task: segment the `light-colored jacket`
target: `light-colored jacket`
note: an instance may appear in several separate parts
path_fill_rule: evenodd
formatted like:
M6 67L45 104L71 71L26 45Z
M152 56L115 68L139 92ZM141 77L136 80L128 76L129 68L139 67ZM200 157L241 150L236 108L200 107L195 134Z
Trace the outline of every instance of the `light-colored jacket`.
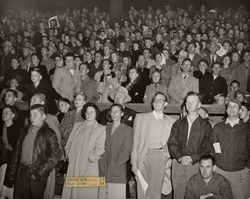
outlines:
M80 75L78 71L74 70L74 74L72 75L70 71L64 68L57 68L53 77L52 84L53 87L61 96L66 98L72 101L75 95L80 92L80 86L81 84Z
M188 76L185 82L184 82L182 73L179 73L171 78L168 90L168 94L170 98L170 104L177 105L181 105L183 102L188 92L192 91L195 92L199 92L199 80L194 77L191 75Z
M146 159L149 145L149 140L150 134L149 130L150 130L149 126L146 124L150 124L154 116L152 112L148 113L143 113L137 114L134 123L134 129L133 127L134 133L134 139L133 148L131 156L131 162L132 166L138 168L139 170L142 168L139 168ZM164 115L163 120L164 118L164 128L161 128L166 132L162 133L161 142L162 147L163 145L164 151L165 156L166 154L166 160L167 158L168 160L169 156L167 145L168 138L169 138L172 126L175 121L176 120L170 117L171 116Z

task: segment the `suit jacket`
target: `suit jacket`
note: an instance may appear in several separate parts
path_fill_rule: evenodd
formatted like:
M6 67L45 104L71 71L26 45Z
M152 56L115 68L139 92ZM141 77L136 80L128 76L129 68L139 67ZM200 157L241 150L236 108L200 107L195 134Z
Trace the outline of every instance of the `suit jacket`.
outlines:
M141 170L140 165L146 160L147 156L149 141L149 130L148 125L153 118L154 117L153 112L149 112L151 113L145 113L137 114L134 123L134 129L133 127L134 133L134 138L133 149L131 155L131 163L133 167L138 169ZM167 141L170 135L170 133L172 126L175 121L176 120L171 117L166 115L165 114L163 118L164 126L164 133L162 133L162 139L161 137L162 145L164 148L164 153L167 159L169 156L167 145Z
M80 83L81 83L80 79L80 75L78 71L74 70L74 75L72 75L70 71L64 68L57 68L53 77L52 84L53 87L61 96L66 98L70 100L71 102L73 99L75 94L76 95L79 91L80 93Z
M203 58L204 59L207 61L208 61L209 65L208 67L208 71L211 71L211 67L213 62L215 61L211 60L211 54L208 55ZM222 61L222 57L218 55L216 55L215 63L216 62L217 62L221 63Z
M201 59L202 58L199 54L195 53L192 60L190 61L192 61L192 65L194 69L194 70L198 70L199 68L198 67L198 63Z
M106 132L105 151L102 157L99 161L100 167L100 176L105 176L108 183L125 183L127 182L126 163L129 159L129 157L132 151L133 145L133 129L125 124L121 123L115 130L111 136L112 126L114 124L107 124L106 127Z
M240 82L240 90L244 92L245 93L249 92L250 94L250 91L247 91L247 87L248 79L250 75L250 67L247 68L245 64L243 63L239 65L233 72L233 78L231 79L234 79Z
M219 75L214 81L214 79L212 74L204 78L201 82L201 86L202 90L200 90L200 94L202 95L202 103L205 104L213 104L214 102L214 96L218 94L223 94L224 98L225 96L226 98L228 91L226 79Z
M179 105L181 105L183 102L188 92L192 91L197 92L199 92L199 83L198 79L197 79L191 75L188 76L185 82L184 82L182 73L181 73L172 77L170 82L168 90L168 94L170 98L170 104Z

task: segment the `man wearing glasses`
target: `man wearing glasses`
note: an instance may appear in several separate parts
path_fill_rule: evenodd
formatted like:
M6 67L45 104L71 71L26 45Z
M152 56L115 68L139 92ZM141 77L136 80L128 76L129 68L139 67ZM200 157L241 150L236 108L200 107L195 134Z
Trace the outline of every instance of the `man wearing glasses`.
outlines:
M153 98L152 103L153 112L137 114L134 123L134 139L133 150L131 156L132 171L136 174L137 185L138 199L160 199L162 190L164 174L167 164L172 164L168 161L170 156L168 152L167 143L168 139L170 135L171 128L175 120L172 118L164 114L164 110L168 103L168 99L166 95L158 91ZM145 190L143 186L140 176L142 176L148 185Z

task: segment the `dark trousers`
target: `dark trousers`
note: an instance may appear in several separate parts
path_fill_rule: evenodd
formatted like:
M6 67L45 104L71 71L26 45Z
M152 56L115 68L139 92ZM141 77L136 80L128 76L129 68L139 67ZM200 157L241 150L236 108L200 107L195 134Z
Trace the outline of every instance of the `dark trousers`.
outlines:
M46 187L47 181L47 177L42 177L41 179L37 180L31 179L32 172L31 171L30 166L21 165L21 166L19 169L16 182L14 189L14 199L43 199L43 195Z

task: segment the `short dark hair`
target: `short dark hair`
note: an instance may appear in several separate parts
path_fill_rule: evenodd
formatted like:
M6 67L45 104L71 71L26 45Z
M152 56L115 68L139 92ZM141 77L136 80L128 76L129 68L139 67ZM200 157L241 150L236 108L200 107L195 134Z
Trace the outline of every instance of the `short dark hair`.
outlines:
M240 82L236 80L234 80L230 82L230 85L231 87L233 83L235 83L239 85L240 87Z
M13 121L17 118L18 114L15 107L11 105L5 105L2 109L1 114L3 111L3 110L7 108L11 110L11 111L15 116L13 119Z
M182 66L183 65L185 61L189 61L191 64L192 66L192 60L188 58L184 58L182 62Z
M96 119L98 122L100 118L99 117L101 112L97 105L95 103L91 102L87 102L83 107L81 113L82 118L85 120L86 120L86 114L85 116L88 107L91 107L95 109L96 115Z
M199 160L199 162L200 164L202 160L211 160L214 167L215 163L215 159L214 156L213 156L209 154L204 154L206 155L202 155Z
M221 68L221 63L219 62L214 62L213 64L212 62L211 68L213 68L216 64L220 66Z
M168 96L162 92L158 91L159 92L156 92L152 99L151 104L151 109L154 110L153 104L154 100L157 95L161 95L165 97L165 102L168 102Z
M241 102L241 108L243 106L247 108L248 112L250 109L250 108L249 104L245 102Z
M201 59L200 61L199 59L198 65L202 62L206 63L207 66L209 66L209 64L207 60L203 59Z
M109 109L107 116L106 120L107 119L110 123L111 122L113 121L111 115L111 110L112 108L117 106L117 108L118 106L120 110L123 114L125 111L122 105L115 103L114 104L113 103ZM125 121L124 114L121 118L121 121L119 122L124 123Z
M8 92L12 92L15 98L18 98L18 94L17 91L9 88L9 89L6 90L4 95Z
M45 105L39 104L35 104L30 107L30 111L36 109L42 114L48 115L47 114L47 107Z

